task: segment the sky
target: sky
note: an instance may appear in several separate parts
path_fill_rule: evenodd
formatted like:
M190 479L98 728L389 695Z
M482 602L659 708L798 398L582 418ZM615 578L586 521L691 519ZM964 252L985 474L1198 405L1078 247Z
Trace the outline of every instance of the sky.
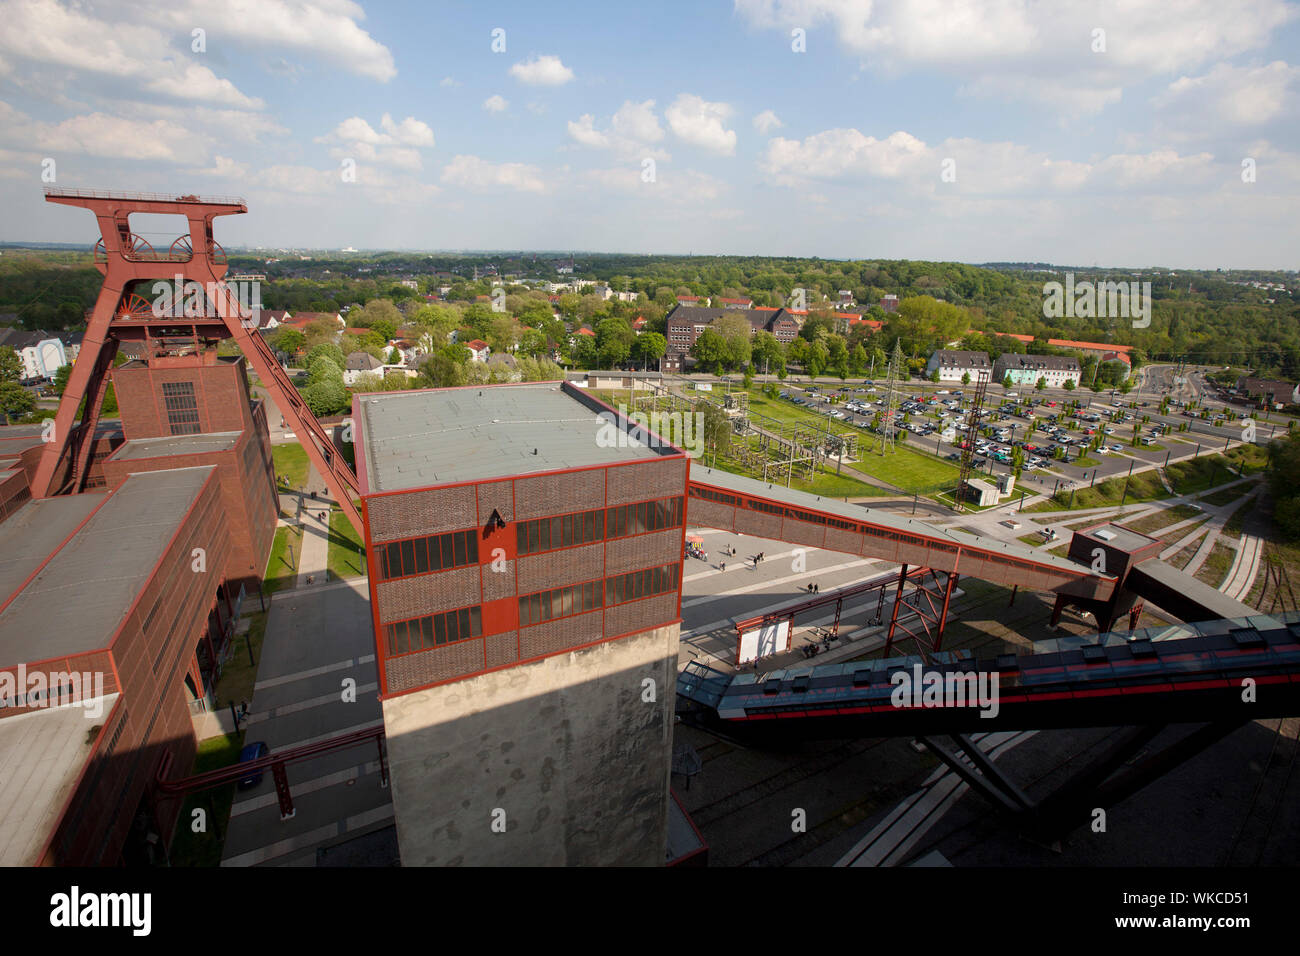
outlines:
M216 237L228 247L555 251L1043 262L1092 266L1300 269L1300 5L1280 0L754 0L674 2L354 2L343 0L0 1L0 241L92 242L98 236L87 212L43 202L46 186L240 196L250 212L218 220ZM179 227L154 217L133 226L153 244L169 245Z

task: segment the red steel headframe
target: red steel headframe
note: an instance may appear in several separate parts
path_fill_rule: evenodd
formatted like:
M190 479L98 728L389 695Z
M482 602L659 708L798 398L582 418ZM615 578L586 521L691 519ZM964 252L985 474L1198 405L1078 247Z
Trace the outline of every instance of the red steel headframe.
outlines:
M105 276L56 416L54 429L42 453L31 488L34 498L81 490L85 483L96 425L120 340L127 339L153 340L183 333L199 344L232 337L272 395L340 508L360 533L364 525L352 498L360 493L356 476L297 391L250 318L224 280L228 268L225 252L213 237L212 222L217 216L247 213L242 198L179 196L53 188L45 190L48 202L91 209L97 219L102 237L95 247L95 265ZM207 307L200 316L155 315L147 300L133 291L139 284L178 281L203 288ZM166 252L159 252L130 228L130 214L182 215L188 221L188 232L178 237ZM83 398L87 400L79 422L75 420Z

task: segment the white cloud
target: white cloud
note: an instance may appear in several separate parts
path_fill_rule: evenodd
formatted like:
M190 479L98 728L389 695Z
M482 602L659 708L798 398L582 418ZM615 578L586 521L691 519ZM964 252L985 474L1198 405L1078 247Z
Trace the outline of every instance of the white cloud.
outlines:
M752 121L754 128L760 133L765 135L773 130L784 126L773 110L769 109L755 115Z
M209 176L244 179L248 174L249 168L248 164L239 162L231 158L219 155L213 157L214 163L213 167L189 170L190 174Z
M483 108L490 112L502 112L508 108L508 101L499 95L495 94L483 102Z
M35 121L6 105L0 113L0 142L35 150L47 155L64 152L109 158L171 162L202 162L207 148L183 126L167 120L139 121L97 112L71 117L55 124Z
M1279 60L1260 67L1235 67L1225 63L1218 64L1207 73L1197 77L1182 77L1170 84L1165 92L1152 100L1155 105L1186 114L1190 121L1200 124L1210 121L1240 125L1256 125L1273 120L1284 114L1292 100L1288 95L1300 77L1300 69Z
M567 128L570 137L582 145L599 149L609 149L622 156L643 158L668 159L668 154L654 145L665 139L665 133L654 110L655 100L636 102L628 100L613 114L608 130L597 129L592 114L584 114L576 121L568 121Z
M727 130L724 124L733 111L727 103L709 102L694 94L682 94L665 110L665 117L672 132L679 138L691 144L719 154L728 155L734 154L736 139L735 130Z
M265 106L262 100L244 95L228 80L219 77L207 67L193 63L186 63L178 67L176 75L158 77L143 86L146 91L190 101L209 103L215 105L258 110Z
M461 82L456 80L450 76L446 76L440 81L439 85L442 87L452 88L462 86Z
M779 181L810 179L815 180L831 180L846 177L874 176L884 178L895 178L906 172L916 170L928 155L928 149L923 142L907 133L899 131L882 140L867 136L853 128L838 128L812 135L801 141L778 137L770 140L760 168Z
M535 55L510 67L509 74L521 82L531 85L555 86L567 83L574 79L574 72L562 63L559 57L552 55Z
M1093 2L1031 3L1020 0L734 0L737 13L757 29L831 28L843 48L862 56L866 66L887 73L946 71L961 78L969 92L1094 112L1118 100L1124 86L1266 46L1275 31L1297 17L1297 8L1283 0L1258 0L1249 4L1224 3L1219 0L1182 0L1172 9L1167 0L1097 0ZM1095 29L1105 30L1105 52L1093 52ZM1044 83L1068 94L1065 104Z
M341 121L331 133L316 138L315 143L340 144L329 153L337 159L349 158L412 170L423 168L419 148L434 147L434 134L428 125L412 117L405 118L400 123L393 120L390 114L384 113L379 124L383 132L376 131L364 118L354 116Z
M535 166L518 163L508 163L494 164L471 155L456 155L442 171L441 180L444 184L474 190L490 190L503 188L526 192L542 192L545 188L539 169Z

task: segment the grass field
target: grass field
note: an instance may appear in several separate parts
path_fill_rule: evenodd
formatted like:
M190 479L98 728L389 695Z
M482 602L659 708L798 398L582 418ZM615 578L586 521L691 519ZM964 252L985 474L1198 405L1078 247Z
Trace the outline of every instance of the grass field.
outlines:
M220 864L235 788L233 783L222 787L190 794L184 800L169 854L169 865L176 867L216 867ZM243 744L243 733L210 738L199 743L191 775L216 770L236 762ZM196 810L202 810L205 818L204 832L195 833L192 825Z
M330 513L330 518L327 559L327 566L333 577L341 578L351 578L365 576L367 568L366 559L361 550L361 539L351 523L340 510L336 509Z
M277 478L287 480L289 488L299 490L305 488L309 471L309 462L305 451L298 443L272 445L273 460Z
M1141 533L1150 534L1175 523L1204 513L1188 505L1178 505L1130 522L1124 523L1122 526Z
M1251 491L1255 487L1254 483L1243 483L1233 487L1223 488L1210 494L1202 496L1199 500L1206 504L1217 506L1222 506L1230 503L1240 498Z
M954 490L961 470L951 463L900 444L894 450L883 455L865 453L852 465L855 469L896 486L909 493L919 493L923 494Z
M268 594L294 586L296 580L298 561L301 555L301 530L295 527L280 526L276 531L264 578L264 589Z
M1236 555L1236 549L1220 542L1216 542L1211 552L1207 557L1201 568L1197 570L1195 577L1214 588L1218 588L1226 576Z

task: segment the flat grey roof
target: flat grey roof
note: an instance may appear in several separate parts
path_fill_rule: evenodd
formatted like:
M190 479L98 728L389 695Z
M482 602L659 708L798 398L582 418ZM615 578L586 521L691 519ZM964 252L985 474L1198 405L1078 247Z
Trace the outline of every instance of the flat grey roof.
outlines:
M1109 523L1084 532L1085 536L1091 538L1096 538L1099 531L1107 532L1112 536L1098 539L1108 545L1130 553L1157 543L1159 540L1116 524Z
M1066 558L1034 549L1019 543L1009 543L993 538L941 527L912 518L897 516L881 510L848 503L829 497L822 497L718 470L701 468L693 460L688 480L758 497L764 497L796 507L820 511L854 521L871 523L900 532L942 539L963 547L996 551L1012 557L1070 570L1075 573L1090 573L1088 568Z
M101 494L80 494L29 501L0 525L0 603L4 602L19 586L105 497Z
M598 441L604 424L594 409L566 392L556 382L364 395L359 397L363 447L357 461L366 470L368 492L403 490L448 483L514 476L568 468L581 468L658 457L658 451L630 441L625 432L619 447L603 447Z
M103 503L76 535L49 562L0 615L0 661L8 665L75 654L106 647L179 527L186 513L215 466L197 467L131 475Z
M98 721L103 722L111 712L120 694L110 693L101 698L102 710L96 719L86 707L75 705L36 710L0 720L0 806L5 807L0 819L0 867L33 866L40 862L36 858L58 824L61 813L94 746L94 738L88 732Z
M184 454L197 454L226 451L235 447L241 432L210 433L129 440L119 447L111 457L113 461L135 460Z

